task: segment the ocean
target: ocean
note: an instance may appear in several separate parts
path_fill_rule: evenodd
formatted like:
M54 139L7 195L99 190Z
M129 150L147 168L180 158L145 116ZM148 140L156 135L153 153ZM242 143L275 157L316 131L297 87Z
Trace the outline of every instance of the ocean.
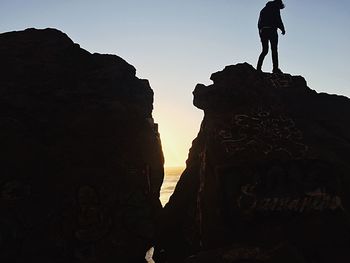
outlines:
M186 167L165 167L164 170L165 174L163 182L160 193L160 200L163 207L168 202L170 197L172 194L181 175L185 168ZM148 250L146 254L145 259L148 263L155 263L155 262L152 258L154 251L154 247L153 247Z
M165 167L165 174L163 184L161 188L160 195L160 200L163 206L168 202L170 197L174 191L176 185L181 175L185 168L186 167Z

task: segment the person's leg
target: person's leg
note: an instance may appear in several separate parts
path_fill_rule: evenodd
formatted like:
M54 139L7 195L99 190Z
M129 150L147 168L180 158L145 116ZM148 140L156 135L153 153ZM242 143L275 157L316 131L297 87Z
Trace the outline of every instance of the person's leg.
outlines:
M279 68L278 53L278 37L277 30L273 30L273 32L271 32L270 40L271 44L272 59L273 67L273 72L275 73L279 73L281 72Z
M269 50L268 43L268 38L266 34L265 30L262 30L261 34L260 32L260 37L262 45L262 51L259 57L257 65L257 70L260 71L262 70L262 67L263 61L265 57L268 53L268 48Z

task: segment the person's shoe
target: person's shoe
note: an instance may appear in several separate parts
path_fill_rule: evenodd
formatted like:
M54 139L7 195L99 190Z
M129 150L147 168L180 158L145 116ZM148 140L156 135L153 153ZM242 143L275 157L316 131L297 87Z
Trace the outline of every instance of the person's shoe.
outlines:
M278 67L277 69L273 69L273 73L278 74L283 74L283 73Z

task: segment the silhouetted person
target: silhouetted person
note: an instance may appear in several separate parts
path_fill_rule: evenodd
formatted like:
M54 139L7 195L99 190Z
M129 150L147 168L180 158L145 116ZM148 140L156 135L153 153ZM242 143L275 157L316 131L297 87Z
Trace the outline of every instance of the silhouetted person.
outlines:
M259 18L258 25L259 33L262 45L262 51L259 57L257 68L258 71L261 71L263 61L268 52L269 47L268 43L270 42L271 46L273 67L273 73L283 73L279 68L278 61L278 38L277 29L281 30L283 35L285 34L285 30L284 25L281 18L280 12L285 6L282 0L275 0L267 3L265 7L261 10Z

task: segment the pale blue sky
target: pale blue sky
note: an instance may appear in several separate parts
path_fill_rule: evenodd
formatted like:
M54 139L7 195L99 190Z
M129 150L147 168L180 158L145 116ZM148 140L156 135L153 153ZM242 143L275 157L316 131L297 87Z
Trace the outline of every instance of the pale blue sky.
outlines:
M148 79L155 93L154 118L159 123L167 165L183 165L191 142L197 134L203 113L192 105L192 91L197 83L210 84L210 74L223 69L226 65L247 62L255 66L261 48L256 26L259 12L266 2L262 0L116 0L95 0L0 0L0 32L20 30L30 27L42 28L51 27L57 28L68 34L72 39L90 52L117 54L136 67L138 77ZM311 88L321 92L350 96L350 68L347 63L350 59L350 0L285 0L286 8L281 12L287 31L286 36L280 36L279 48L281 70L292 74L304 76ZM271 71L271 59L270 54L266 57L263 70Z

